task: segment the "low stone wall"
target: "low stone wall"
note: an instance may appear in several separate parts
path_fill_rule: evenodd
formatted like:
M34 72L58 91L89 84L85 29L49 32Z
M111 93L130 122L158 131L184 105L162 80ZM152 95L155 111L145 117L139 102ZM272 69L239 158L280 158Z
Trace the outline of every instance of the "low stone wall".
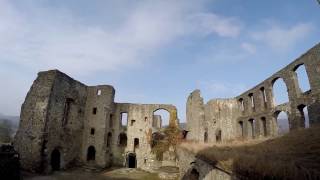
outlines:
M232 176L231 172L229 172L220 168L215 167L212 163L208 162L207 162L196 157L196 154L193 153L187 150L182 148L177 148L177 152L179 163L178 162L179 167L180 177L181 180L197 179L206 180L226 180L237 179Z

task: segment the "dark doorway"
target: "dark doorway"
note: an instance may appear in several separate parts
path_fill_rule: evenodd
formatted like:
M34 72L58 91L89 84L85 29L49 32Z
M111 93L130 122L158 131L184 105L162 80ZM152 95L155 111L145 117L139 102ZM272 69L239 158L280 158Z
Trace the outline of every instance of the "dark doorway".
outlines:
M91 146L88 148L87 155L87 161L94 161L95 159L96 150L95 149L93 146Z
M132 153L128 154L127 160L128 168L136 168L136 163L137 165L136 159L136 155Z
M58 149L54 149L52 152L51 157L51 166L53 171L57 171L60 170L61 156L60 151Z
M199 180L199 173L196 169L192 169L192 171L190 173L190 180Z

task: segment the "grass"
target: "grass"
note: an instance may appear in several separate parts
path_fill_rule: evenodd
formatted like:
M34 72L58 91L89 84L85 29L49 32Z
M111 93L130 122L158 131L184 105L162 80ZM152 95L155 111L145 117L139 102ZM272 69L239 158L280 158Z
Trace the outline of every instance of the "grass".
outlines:
M198 158L208 161L214 165L231 171L240 179L292 179L296 180L309 179L320 179L320 126L318 126L307 129L293 131L280 137L262 141L255 141L243 143L226 144L218 146L198 147L192 150L192 146L184 144L182 147L189 147L189 150L194 151L197 155Z

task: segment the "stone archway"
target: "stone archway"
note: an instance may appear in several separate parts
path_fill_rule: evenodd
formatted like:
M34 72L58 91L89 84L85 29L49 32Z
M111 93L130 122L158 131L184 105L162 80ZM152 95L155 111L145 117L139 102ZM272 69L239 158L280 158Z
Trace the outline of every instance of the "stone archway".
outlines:
M58 149L54 149L51 154L51 162L50 160L51 167L53 171L59 171L61 167L61 154L59 150Z
M158 104L157 105L153 105L153 109L152 114L155 114L153 113L159 110L164 110L168 112L169 112L169 126L172 127L177 127L179 123L178 124L177 109L176 107L172 105Z

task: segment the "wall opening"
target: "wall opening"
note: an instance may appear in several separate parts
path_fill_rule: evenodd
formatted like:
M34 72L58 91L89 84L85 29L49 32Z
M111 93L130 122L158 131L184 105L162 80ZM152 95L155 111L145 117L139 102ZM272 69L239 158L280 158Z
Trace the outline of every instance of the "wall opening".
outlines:
M160 143L165 139L165 135L160 132L154 132L152 135L152 140L150 146L151 144L151 148L155 147L156 145Z
M127 126L128 122L128 113L127 112L123 112L121 113L120 114L120 119L122 128L123 127Z
M250 100L251 106L254 110L255 106L255 103L253 93L251 93L248 95Z
M102 90L100 89L97 90L97 95L100 96L102 92Z
M302 104L303 105L299 105L298 108L299 111L301 116L301 120L304 125L305 128L309 128L310 127L309 116L308 111L308 107L306 105Z
M216 142L218 142L218 143L222 141L222 131L220 129L216 131Z
M61 167L61 155L59 150L58 149L54 149L51 154L51 165L52 171L59 171Z
M304 64L300 64L302 65L298 65L294 70L297 76L298 83L300 88L301 92L305 92L310 90L310 85L308 76L306 71L305 66Z
M92 135L96 134L95 133L95 129L93 128L91 128L90 133Z
M267 127L266 118L265 117L261 117L261 126L263 126L259 129L262 130L262 134L263 136L267 136Z
M111 147L112 141L112 134L110 131L107 136L107 147Z
M96 151L94 146L90 146L89 148L88 146L87 155L87 161L95 161L95 159Z
M282 78L278 78L274 80L273 81L273 88L274 104L276 106L285 103L289 102L288 94L288 90L286 85Z
M134 138L134 147L135 149L139 148L139 138Z
M248 122L249 122L249 126L248 130L249 134L248 133L249 137L250 137L254 139L255 137L255 131L256 123L255 119L249 119Z
M289 122L287 113L283 111L279 112L276 112L276 116L278 128L278 134L281 135L285 134L289 132Z
M130 168L136 168L137 162L136 158L136 154L132 153L130 153L129 155L128 153L127 160L127 167Z
M239 130L241 138L242 137L244 137L244 130L243 125L243 121L239 121L238 126L239 124Z
M206 127L204 135L204 142L207 143L208 141L208 129Z
M95 106L92 111L93 114L97 114L97 108Z
M153 112L153 119L152 123L153 127L158 128L164 128L168 126L169 124L170 116L170 114L167 110L163 109L159 109Z
M126 147L127 145L127 137L126 133L120 133L119 138L119 146L122 147Z
M244 105L244 101L241 97L239 100L240 106L240 110L243 112L245 109Z
M266 92L264 87L261 87L260 89L261 93L264 106L266 106L267 100Z
M135 122L135 120L131 120L131 126L134 126Z

